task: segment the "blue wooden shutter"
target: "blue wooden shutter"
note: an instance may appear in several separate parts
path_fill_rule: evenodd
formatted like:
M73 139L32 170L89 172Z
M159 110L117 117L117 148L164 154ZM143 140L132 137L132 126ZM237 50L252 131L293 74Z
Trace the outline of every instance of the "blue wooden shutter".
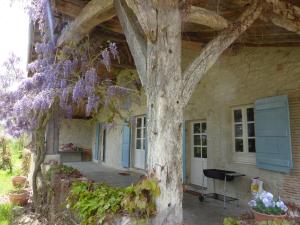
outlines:
M101 128L101 123L97 123L96 126L96 141L94 155L94 160L99 160L100 144L101 136L100 138Z
M187 122L183 121L182 126L182 183L185 183L186 181L186 123Z
M256 144L256 164L258 168L266 169L275 171L284 172L289 172L292 167L292 156L291 139L290 124L288 102L288 96L276 96L255 101L255 122Z
M130 127L126 124L127 125L123 125L122 134L122 166L126 168L129 168L130 166L130 141L131 137L130 133Z
M145 168L147 171L147 164L148 166L147 162L148 148L148 141L147 128L148 126L147 115L145 116L146 124L146 128L145 137L146 135L145 144Z

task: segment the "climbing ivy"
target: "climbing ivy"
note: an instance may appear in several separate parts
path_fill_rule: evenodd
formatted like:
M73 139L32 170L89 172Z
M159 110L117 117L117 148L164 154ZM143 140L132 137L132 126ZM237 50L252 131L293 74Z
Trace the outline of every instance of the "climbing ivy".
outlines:
M149 219L149 218L156 213L155 198L161 194L156 180L152 179L144 179L137 184L124 188L117 188L111 187L105 184L99 184L88 182L77 182L73 183L69 196L67 200L68 204L67 207L69 208L75 213L79 214L81 221L81 225L87 225L102 224L111 218L115 219L116 214L120 216L124 215L132 217L136 219L136 223L140 224Z

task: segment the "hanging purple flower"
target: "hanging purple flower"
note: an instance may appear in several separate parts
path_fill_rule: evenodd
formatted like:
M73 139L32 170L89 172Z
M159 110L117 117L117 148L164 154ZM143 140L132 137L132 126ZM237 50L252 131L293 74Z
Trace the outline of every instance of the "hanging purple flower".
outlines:
M89 116L93 110L96 110L97 111L99 104L99 96L89 96L88 99L88 101L86 105L86 116Z
M98 76L95 68L92 68L88 70L87 71L85 74L85 81L86 83L91 85L93 86L97 84L98 82Z
M104 49L101 54L102 59L101 60L101 61L105 66L108 71L110 71L111 64L111 60L109 52L107 49Z
M64 60L63 67L63 76L64 78L68 78L73 68L73 64L71 60L66 60L65 62Z
M78 103L80 99L84 98L86 95L85 87L83 79L80 79L75 85L73 89L73 95L72 97L73 101Z
M67 87L67 80L66 79L62 79L60 82L60 88L64 89L65 88Z
M120 61L119 54L116 43L112 42L110 42L109 45L109 50L113 56L114 60L115 59L117 58L120 63Z

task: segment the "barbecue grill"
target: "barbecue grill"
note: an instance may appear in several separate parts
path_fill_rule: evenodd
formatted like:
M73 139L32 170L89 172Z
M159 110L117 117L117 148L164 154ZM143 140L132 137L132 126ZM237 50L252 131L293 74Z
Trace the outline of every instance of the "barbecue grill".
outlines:
M204 201L205 197L210 197L216 199L223 200L224 208L226 207L226 201L231 201L238 200L237 198L233 198L228 196L226 196L226 186L227 182L230 182L234 180L235 178L245 176L244 174L238 173L234 171L225 170L217 169L204 169L203 171L204 175L208 178L213 179L213 186L214 192L212 193L206 194L202 194L198 197L201 202ZM220 195L215 192L215 182L216 178L218 180L224 180L223 199L220 196Z

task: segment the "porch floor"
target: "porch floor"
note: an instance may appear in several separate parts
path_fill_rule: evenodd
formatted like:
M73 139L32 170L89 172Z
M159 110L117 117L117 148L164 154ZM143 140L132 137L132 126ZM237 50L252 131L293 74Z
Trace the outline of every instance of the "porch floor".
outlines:
M223 202L213 199L208 198L201 202L198 200L198 196L188 193L184 193L183 204L183 209L184 225L222 225L223 217L237 217L243 213L247 212L247 207L237 206L236 202L227 203L226 209L223 208ZM121 187L127 186L137 181L144 174L141 174L134 172L123 171L107 167L100 164L89 162L73 162L71 163L65 163L63 164L71 166L80 170L82 174L88 178L92 179L97 182L104 182L112 186ZM126 173L121 176L120 172Z

